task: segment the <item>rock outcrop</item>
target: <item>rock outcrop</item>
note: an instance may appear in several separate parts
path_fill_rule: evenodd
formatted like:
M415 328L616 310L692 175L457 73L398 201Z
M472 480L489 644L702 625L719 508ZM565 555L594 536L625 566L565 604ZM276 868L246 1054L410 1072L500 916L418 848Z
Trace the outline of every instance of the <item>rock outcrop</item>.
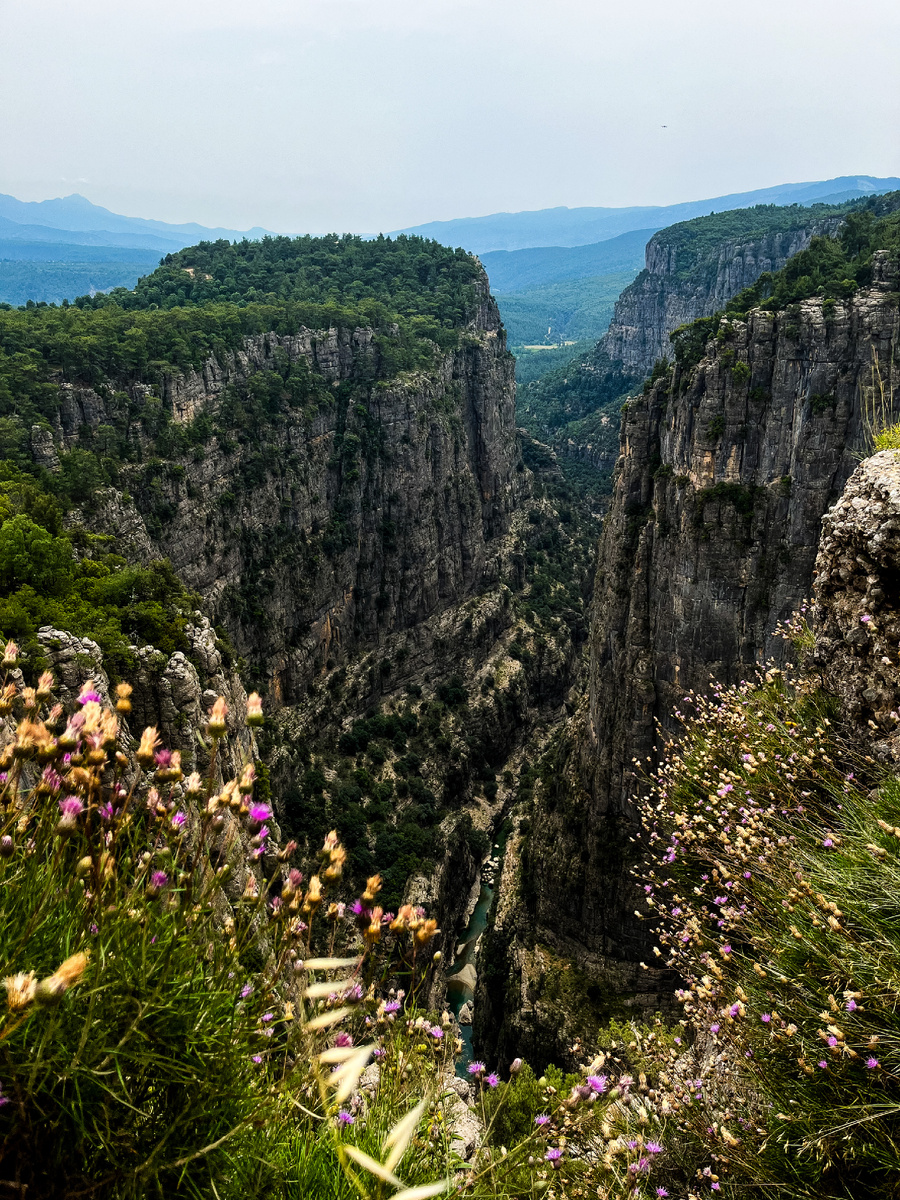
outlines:
M815 660L829 689L840 698L842 719L854 727L861 744L870 744L879 759L895 763L900 761L900 676L897 669L900 652L900 452L883 451L866 460L855 470L838 502L824 518L822 539L816 563L814 622L816 634Z
M567 730L536 794L518 874L528 885L509 884L519 899L507 903L528 915L495 927L489 955L504 983L497 994L476 1003L476 1044L531 1042L549 1054L562 1048L538 1001L545 982L533 961L536 948L555 954L589 976L598 994L645 1005L657 988L634 964L650 956L648 926L635 919L636 891L628 870L639 854L639 827L635 801L642 773L654 763L660 737L677 733L676 713L691 689L708 690L710 676L726 684L738 680L762 660L781 657L784 644L773 632L810 594L823 517L857 465L867 439L864 412L876 365L886 381L900 352L896 266L880 251L872 285L844 304L809 300L777 316L755 309L745 321L723 321L700 363L688 371L674 368L625 408L613 501L600 541L592 618L589 692L582 709ZM831 621L858 620L860 603L872 606L896 584L877 578L859 521L837 547L843 515L828 525L829 553L857 557L851 577L869 590L849 599ZM866 676L873 720L882 720L891 701L868 649L858 667ZM893 504L883 478L872 493L884 507ZM849 510L864 511L867 492L848 497ZM527 1005L518 998L523 988L532 994Z

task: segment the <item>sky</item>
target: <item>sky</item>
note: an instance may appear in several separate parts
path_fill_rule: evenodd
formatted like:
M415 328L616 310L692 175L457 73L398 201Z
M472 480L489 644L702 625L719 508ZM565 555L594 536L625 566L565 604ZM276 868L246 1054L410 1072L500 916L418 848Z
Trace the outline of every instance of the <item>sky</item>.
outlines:
M243 229L256 225L283 232L384 231L437 219L558 206L666 204L791 182L862 173L879 176L900 175L900 3L890 0L763 0L734 4L717 0L101 0L0 0L0 191L33 201L75 192L124 215Z

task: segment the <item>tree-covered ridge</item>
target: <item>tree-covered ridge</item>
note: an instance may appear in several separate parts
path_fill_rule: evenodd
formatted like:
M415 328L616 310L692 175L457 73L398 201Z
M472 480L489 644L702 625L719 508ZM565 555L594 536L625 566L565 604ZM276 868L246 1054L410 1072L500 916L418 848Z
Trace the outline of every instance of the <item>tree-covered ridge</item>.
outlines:
M268 237L260 241L204 242L165 257L157 270L140 280L133 291L118 290L107 296L77 301L80 306L98 308L113 302L126 309L187 307L225 301L236 303L302 301L307 303L352 305L367 300L378 300L399 316L432 318L448 328L464 325L473 315L475 296L474 284L482 272L474 258L461 248L455 250L418 237L364 239L355 235L332 236Z
M876 251L886 251L894 257L900 256L900 191L854 205L836 236L814 237L808 248L798 253L777 273L764 272L755 283L736 295L723 310L680 327L671 334L675 359L684 370L692 367L702 358L708 340L716 331L723 316L744 318L753 307L776 313L815 296L823 298L828 312L838 299L847 299L872 280L873 259Z
M691 274L707 259L717 260L723 246L729 243L758 241L773 235L803 230L830 218L844 218L855 212L871 212L885 200L883 196L863 200L854 200L835 205L822 204L781 206L769 204L711 214L673 225L655 235L652 240L675 252L674 274L680 278Z

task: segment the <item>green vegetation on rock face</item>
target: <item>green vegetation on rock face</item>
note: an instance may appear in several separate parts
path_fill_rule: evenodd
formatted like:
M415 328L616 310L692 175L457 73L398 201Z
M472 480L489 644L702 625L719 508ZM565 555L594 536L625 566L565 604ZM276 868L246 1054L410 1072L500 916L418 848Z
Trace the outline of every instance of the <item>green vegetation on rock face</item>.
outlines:
M775 273L764 272L755 283L738 294L719 312L681 327L671 335L676 360L684 371L697 364L703 356L708 339L716 333L723 315L743 319L750 310L757 307L770 312L780 312L801 301L817 296L824 298L826 317L836 301L849 299L858 289L871 281L874 252L884 250L894 257L900 253L900 191L853 205L836 237L814 237L808 248L794 256L783 269Z
M705 262L714 270L723 246L730 242L743 243L764 239L772 235L807 229L816 221L844 217L861 209L865 211L870 203L881 203L880 198L875 201L850 201L839 205L817 204L806 206L797 204L785 206L763 205L712 214L670 226L657 237L674 255L673 274L679 278L695 277L699 265Z

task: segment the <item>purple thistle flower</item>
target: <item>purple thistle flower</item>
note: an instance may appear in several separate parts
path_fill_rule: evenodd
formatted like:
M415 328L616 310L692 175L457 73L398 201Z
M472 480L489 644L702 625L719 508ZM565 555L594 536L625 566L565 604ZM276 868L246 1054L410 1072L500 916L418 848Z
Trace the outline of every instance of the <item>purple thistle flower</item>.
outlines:
M376 1060L380 1060L386 1057L386 1050L379 1047L374 1050L373 1054Z
M826 1060L819 1060L818 1065L820 1069L827 1070L828 1066Z
M658 1154L663 1152L663 1147L660 1143L654 1142L648 1142L646 1145L646 1150L652 1154Z
M837 1046L837 1038L832 1035L827 1039L827 1043L830 1048L833 1048Z
M475 1061L468 1065L467 1071L471 1075L483 1075L486 1070L485 1064L479 1061Z
M257 1064L261 1064L263 1060L261 1055L253 1055L250 1060Z
M264 1022L271 1022L274 1018L274 1012L268 1012L263 1014L261 1020Z
M395 1013L399 1010L401 1006L399 1001L389 1001L384 1006L384 1012L387 1014Z
M339 1048L348 1048L353 1046L353 1039L351 1035L345 1031L339 1031L335 1036L334 1041L334 1045Z
M172 751L168 749L161 749L156 752L154 757L157 767L164 769L170 767L172 760Z
M150 884L151 888L158 890L160 890L166 886L168 882L168 875L163 870L158 870L151 873Z
M823 847L828 848L832 848L834 844L832 838L825 838L822 843Z
M78 797L74 796L70 796L58 802L61 814L64 819L74 820L80 813L84 811L84 805Z
M767 1024L771 1022L771 1015L767 1013L761 1015L760 1019L762 1023Z
M595 1094L602 1094L607 1090L608 1078L606 1075L597 1076L593 1075L587 1077L587 1083Z
M535 1124L540 1127L542 1127L546 1125L550 1122L550 1118L548 1114L540 1114L535 1117Z
M438 1040L442 1039L444 1037L444 1033L442 1029L438 1026L433 1026L430 1031L432 1036L433 1037Z
M262 803L255 803L249 806L248 818L252 822L259 824L263 824L272 817L272 810L269 805Z
M185 824L186 819L186 815L183 811L179 810L171 817L171 822L173 829L178 830Z
M245 999L253 992L253 988L251 984L247 983L242 987L240 994L241 999Z
M485 1077L485 1082L492 1088L496 1088L500 1083L499 1076L495 1073L491 1073Z
M338 1114L338 1121L345 1126L353 1125L355 1121L355 1117L350 1113L342 1110Z
M562 1149L552 1147L547 1150L545 1157L546 1160L552 1162L559 1160L562 1156Z
M865 1065L867 1069L871 1070L875 1069L879 1067L879 1061L873 1057L869 1057L866 1061Z
M847 1002L846 1007L846 1011L851 1013L855 1011L858 1006L855 1000L851 998Z
M710 1026L710 1032L714 1034L714 1035L718 1033L720 1029L720 1024L716 1023Z
M655 1194L660 1198L664 1198L669 1196L668 1190L664 1187L658 1187Z
M77 702L83 705L87 704L89 702L102 703L102 697L95 691L91 690L82 692L77 699Z

